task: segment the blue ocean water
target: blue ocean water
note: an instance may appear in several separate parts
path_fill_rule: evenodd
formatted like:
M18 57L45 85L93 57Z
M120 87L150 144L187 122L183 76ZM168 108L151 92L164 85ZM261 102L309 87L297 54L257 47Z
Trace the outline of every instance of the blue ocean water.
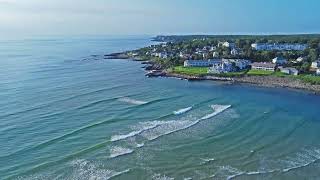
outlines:
M179 179L317 179L320 175L320 142L320 121L319 114L320 96L304 92L284 89L264 88L238 84L234 85L212 81L192 82L170 78L145 78L141 63L128 60L103 60L103 54L134 49L152 44L149 37L137 36L123 37L36 38L32 39L0 41L0 179Z

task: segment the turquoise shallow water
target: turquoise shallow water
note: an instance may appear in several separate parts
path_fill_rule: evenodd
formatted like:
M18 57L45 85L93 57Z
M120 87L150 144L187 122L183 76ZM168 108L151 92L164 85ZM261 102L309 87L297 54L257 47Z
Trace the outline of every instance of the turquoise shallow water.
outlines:
M78 38L32 39L11 41L1 41L0 46L0 179L174 179L317 179L320 175L320 130L320 122L319 113L320 97L304 92L282 89L261 88L245 85L232 85L216 82L191 82L175 79L165 78L147 79L140 63L124 60L103 60L103 54L142 47L151 43L147 37L84 37Z

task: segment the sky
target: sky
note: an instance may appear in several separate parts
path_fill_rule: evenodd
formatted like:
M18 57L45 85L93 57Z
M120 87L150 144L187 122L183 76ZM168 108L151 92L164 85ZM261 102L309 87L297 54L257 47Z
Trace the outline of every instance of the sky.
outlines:
M155 35L162 34L166 35L171 34L275 34L298 33L320 33L320 15L319 10L320 4L320 0L0 0L0 37L20 36L81 35Z

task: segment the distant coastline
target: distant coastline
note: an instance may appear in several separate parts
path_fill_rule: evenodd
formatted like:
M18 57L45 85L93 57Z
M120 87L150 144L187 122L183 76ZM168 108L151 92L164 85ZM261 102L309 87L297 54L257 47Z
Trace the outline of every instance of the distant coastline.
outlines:
M275 87L295 89L304 90L318 94L320 93L320 84L307 82L300 78L300 79L293 76L288 76L282 75L278 76L272 75L247 75L246 73L242 74L240 73L235 75L225 74L190 74L171 70L175 67L169 67L167 63L163 63L163 58L164 60L168 57L154 58L148 56L144 56L144 52L146 54L149 52L142 48L141 49L117 53L108 54L104 56L104 59L127 59L131 60L138 61L145 65L144 67L146 71L146 76L151 77L171 77L193 81L211 80L212 81L223 81L234 84L235 83L247 84L251 84L256 86L269 87ZM302 39L303 42L307 42L310 38L312 41L315 37L317 40L320 36L319 34L296 34L292 35L214 35L210 36L204 35L196 35L174 36L156 36L150 40L162 43L179 43L187 41L191 42L199 39L204 41L209 38L218 38L218 40L228 40L233 41L238 38L241 40L241 38L246 38L252 40L258 37L263 39L268 37L274 41L279 39L284 42L286 38L288 38L293 41L297 39ZM279 53L282 51L275 51L275 53ZM181 60L176 61L181 63ZM320 43L319 46L320 49Z

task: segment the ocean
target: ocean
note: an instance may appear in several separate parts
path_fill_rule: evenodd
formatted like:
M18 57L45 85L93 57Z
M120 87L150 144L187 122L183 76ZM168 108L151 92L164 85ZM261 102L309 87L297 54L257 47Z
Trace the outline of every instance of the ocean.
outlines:
M207 81L188 81L171 78L147 78L141 64L130 60L121 60L103 59L104 54L140 48L155 43L145 36L129 36L123 37L109 36L103 37L34 38L19 40L0 40L0 179L68 179L72 180L103 179L126 179L130 180L157 179L270 179L320 179L320 120L319 113L320 97L307 92L277 88L265 88L246 85Z

